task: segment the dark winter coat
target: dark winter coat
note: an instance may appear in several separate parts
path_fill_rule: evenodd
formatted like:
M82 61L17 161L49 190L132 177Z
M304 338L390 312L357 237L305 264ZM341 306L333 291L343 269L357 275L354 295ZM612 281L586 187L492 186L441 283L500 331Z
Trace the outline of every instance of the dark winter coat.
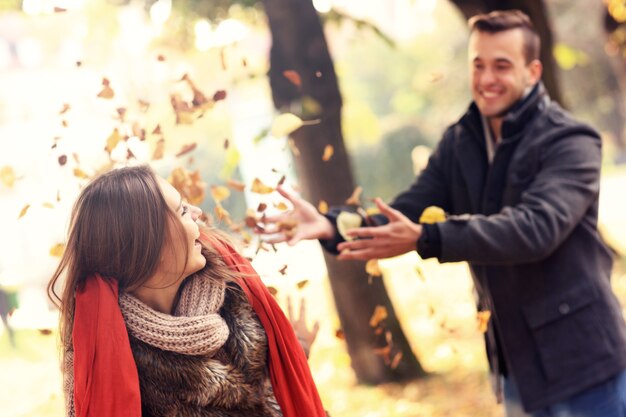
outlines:
M241 290L232 284L226 289L225 301L220 313L227 323L231 334L225 344L215 357L183 355L158 349L130 336L131 346L139 374L143 417L283 417L273 393L267 370L267 341L265 332Z
M612 293L610 283L612 257L597 231L601 157L601 139L593 129L575 121L546 95L542 85L538 84L531 93L506 116L502 128L502 139L490 166L478 109L473 103L464 116L447 130L425 169L410 189L398 196L391 205L416 222L424 208L435 204L454 216L430 228L428 234L437 241L439 261L444 262L469 261L479 298L480 309L492 310L491 333L487 335L488 350L501 359L491 361L493 368L504 365L516 383L526 410L535 410L563 400L611 377L626 367L626 333L620 305Z

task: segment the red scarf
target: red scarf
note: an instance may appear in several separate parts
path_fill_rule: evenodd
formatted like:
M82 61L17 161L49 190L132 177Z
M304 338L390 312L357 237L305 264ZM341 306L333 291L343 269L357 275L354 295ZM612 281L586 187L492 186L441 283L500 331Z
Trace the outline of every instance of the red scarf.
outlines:
M96 275L86 281L84 287L77 290L73 334L74 356L74 404L77 417L107 417L114 416L141 417L141 405L138 374L130 346L126 327L118 305L118 290L117 281L104 279ZM285 417L326 417L325 413L303 351L292 328L291 324L247 260L224 242L211 239L213 246L229 266L243 273L246 277L238 281L245 292L267 335L270 376L276 398Z

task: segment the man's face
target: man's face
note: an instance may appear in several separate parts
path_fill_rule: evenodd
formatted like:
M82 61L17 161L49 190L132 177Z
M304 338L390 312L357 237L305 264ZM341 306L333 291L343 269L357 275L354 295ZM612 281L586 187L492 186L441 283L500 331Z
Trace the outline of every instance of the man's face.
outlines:
M541 75L541 63L537 60L526 63L524 52L524 36L521 29L513 29L496 33L486 33L475 31L470 36L468 52L472 96L481 113L487 118L501 118L523 95L525 89L536 84Z

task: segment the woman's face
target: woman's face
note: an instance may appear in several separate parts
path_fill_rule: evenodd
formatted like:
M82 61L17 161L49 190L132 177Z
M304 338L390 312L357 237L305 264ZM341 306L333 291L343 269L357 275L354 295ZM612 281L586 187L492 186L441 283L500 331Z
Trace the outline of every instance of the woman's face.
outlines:
M206 259L201 253L201 245L198 239L200 235L199 228L196 221L202 212L199 208L184 202L178 191L168 182L158 176L158 182L165 200L172 211L179 219L184 232L182 235L171 217L168 221L170 240L164 244L163 251L159 268L163 274L177 280L181 277L186 277L198 271L204 267L206 263ZM185 261L185 254L187 254L187 258ZM181 269L186 265L184 271Z

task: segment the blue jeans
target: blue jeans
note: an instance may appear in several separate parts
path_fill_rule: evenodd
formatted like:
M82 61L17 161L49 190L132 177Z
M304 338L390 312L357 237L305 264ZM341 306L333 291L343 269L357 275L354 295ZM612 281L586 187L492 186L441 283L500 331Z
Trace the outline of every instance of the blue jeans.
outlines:
M593 387L566 400L543 409L530 413L524 411L514 382L508 378L503 380L505 410L506 417L626 417L626 369L613 378L597 386Z

